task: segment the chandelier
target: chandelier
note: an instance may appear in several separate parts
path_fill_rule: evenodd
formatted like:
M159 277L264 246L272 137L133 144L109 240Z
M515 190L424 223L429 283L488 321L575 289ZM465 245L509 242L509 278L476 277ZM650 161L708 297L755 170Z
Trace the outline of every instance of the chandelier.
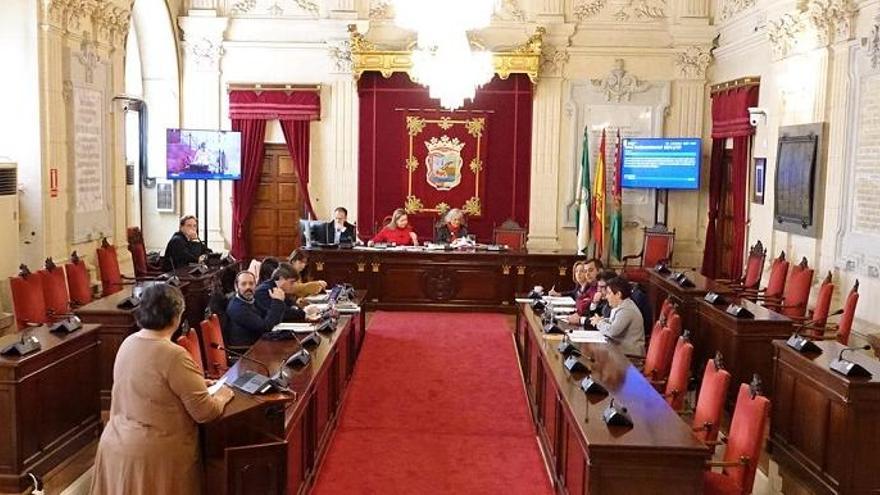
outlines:
M467 31L484 28L488 26L495 8L495 0L445 0L434 4L435 8L431 8L426 0L395 0L395 22L399 27L417 32L417 42L412 54L413 69L411 75L415 81L427 87L431 98L438 99L443 108L454 110L464 105L466 99L473 99L478 88L491 80L494 74L494 69L491 51L472 50L467 35Z

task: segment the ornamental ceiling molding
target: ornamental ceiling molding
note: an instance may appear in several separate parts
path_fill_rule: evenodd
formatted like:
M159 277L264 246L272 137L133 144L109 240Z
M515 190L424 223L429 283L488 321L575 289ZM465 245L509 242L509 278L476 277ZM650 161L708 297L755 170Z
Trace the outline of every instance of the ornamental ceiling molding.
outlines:
M82 29L82 21L91 17L94 11L98 6L97 0L44 0L42 3L42 11L44 21L61 29L67 32L74 32Z
M492 18L505 21L513 21L524 22L526 19L525 11L521 8L517 0L501 0L494 13Z
M291 7L295 6L298 9L307 13L314 18L320 18L320 7L316 1L312 0L273 0L271 4L261 6L259 0L235 0L229 6L230 15L235 16L251 16L268 15L274 17L279 17L284 16L288 11L281 5L284 3L292 3Z
M568 51L564 48L559 48L544 42L541 52L540 73L545 76L561 76L565 65L569 60L570 57Z
M655 20L665 18L666 0L629 0L626 4L619 8L614 15L615 19L622 22L633 20Z
M333 62L336 72L341 73L351 73L353 68L352 53L352 44L351 40L342 40L338 41L327 41L329 54Z
M790 54L795 45L795 40L806 30L806 23L802 15L794 15L787 13L775 20L768 20L767 36L771 46L771 53L775 59L779 59L784 58Z
M410 76L413 66L411 51L405 50L397 50L380 47L369 41L362 34L357 31L357 25L349 24L350 43L352 54L352 72L355 79L359 78L364 72L371 71L379 72L382 76L387 78L396 73L406 73ZM543 44L543 37L546 33L545 29L539 26L526 42L512 49L499 52L492 52L494 71L501 79L506 79L512 74L526 74L533 83L537 83L542 62ZM554 59L559 56L554 54Z
M643 93L652 87L651 85L639 79L625 70L623 59L616 59L613 67L609 74L603 79L591 79L592 85L605 95L607 102L613 102L617 103L630 101L633 94Z
M106 3L96 9L92 16L93 23L97 34L97 39L108 43L115 46L121 46L125 41L130 25L131 15L131 11L114 5L110 3Z
M719 20L724 21L729 19L740 13L753 8L756 4L756 0L725 0L722 7Z
M580 0L573 6L573 15L580 23L600 13L607 3L607 0Z
M870 62L872 69L876 69L880 68L880 8L874 18L874 23L868 37L862 39L862 45Z
M250 13L256 6L257 0L238 0L231 5L230 9L230 13L234 16L240 15L244 15Z
M857 10L850 0L806 0L800 7L804 12L809 22L815 27L819 43L824 46L837 42L851 39L852 33L853 18Z
M684 51L677 54L675 63L681 77L685 79L694 79L701 80L705 79L707 70L713 59L711 52L705 47L695 45L689 47Z
M196 36L195 38L188 36L184 31L184 39L182 43L183 48L186 55L185 60L194 64L197 68L207 70L216 70L219 66L219 61L224 52L222 45L222 39L211 39L205 36Z
M394 15L392 6L390 0L375 0L370 3L369 18L372 20L386 20L393 19Z
M76 60L83 66L85 77L85 82L88 84L94 84L94 71L101 62L101 58L98 54L94 43L91 39L91 34L86 31L80 45L80 52L75 55Z

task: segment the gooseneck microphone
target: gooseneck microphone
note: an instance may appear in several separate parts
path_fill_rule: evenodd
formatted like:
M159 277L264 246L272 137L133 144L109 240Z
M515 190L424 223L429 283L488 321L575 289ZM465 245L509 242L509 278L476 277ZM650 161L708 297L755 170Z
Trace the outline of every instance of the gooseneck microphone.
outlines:
M838 360L843 360L843 356L844 352L860 350L870 350L872 346L865 344L867 345L859 346L848 347L841 349L838 355Z
M224 351L235 356L248 361L261 365L266 371L267 376L272 374L268 365L261 361L248 356L245 354L225 347L221 345L216 342L211 342L210 345L213 348Z

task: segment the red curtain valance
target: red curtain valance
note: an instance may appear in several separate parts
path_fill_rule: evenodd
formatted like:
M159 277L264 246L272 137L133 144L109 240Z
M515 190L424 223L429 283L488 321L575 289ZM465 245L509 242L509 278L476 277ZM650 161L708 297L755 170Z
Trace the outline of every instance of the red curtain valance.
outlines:
M280 91L232 90L229 94L230 109L229 109L230 119L293 120L320 120L320 96L317 91L307 90Z
M750 123L748 108L757 106L759 86L747 86L719 92L712 95L712 138L724 138L753 135L755 129Z

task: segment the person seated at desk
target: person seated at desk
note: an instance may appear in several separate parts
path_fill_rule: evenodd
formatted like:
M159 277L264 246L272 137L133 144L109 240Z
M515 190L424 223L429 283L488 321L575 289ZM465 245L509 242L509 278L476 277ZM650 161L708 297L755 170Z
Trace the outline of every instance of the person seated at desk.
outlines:
M295 305L288 296L293 293L294 284L298 279L297 275L292 265L288 263L281 263L274 271L270 279L262 283L256 288L254 296L255 305L260 312L265 314L269 312L273 303L273 299L271 295L274 289L281 289L285 295L283 302L285 306L282 321L303 321L305 318L305 314L302 309Z
M184 298L179 288L163 283L156 283L144 289L135 316L141 330L127 337L119 347L114 366L110 416L99 441L90 494L168 494L201 493L203 467L200 462L198 423L206 423L219 417L235 395L230 388L223 386L213 395L209 394L205 378L184 348L171 342L171 337L180 324L184 309Z
M466 238L468 234L466 225L464 223L464 213L459 208L453 208L447 212L443 220L443 224L438 227L436 234L435 242L440 243L447 244L462 238Z
M273 257L267 257L263 259L260 265L259 275L257 283L260 284L270 279L273 272L279 266L280 262L277 258Z
M575 325L581 325L588 329L595 329L590 322L590 318L596 314L605 318L610 318L611 308L607 300L606 294L607 282L612 279L618 277L617 273L610 269L599 274L596 279L596 290L587 307L583 317L576 312L568 316L568 323Z
M393 213L391 221L385 226L369 241L368 245L371 246L377 243L392 243L401 246L410 245L417 246L418 242L417 235L408 224L408 217L406 211L401 208L397 208Z
M597 314L590 318L590 323L613 344L618 345L624 354L635 356L645 356L645 336L642 316L641 312L630 297L631 293L631 285L625 278L615 277L607 282L606 297L611 309L610 317L606 318Z
M308 252L301 249L295 249L289 258L289 262L296 274L297 279L293 284L292 289L289 293L297 300L306 297L318 294L326 289L327 285L326 281L322 280L307 281Z
M565 293L559 293L553 288L548 292L552 296L561 296L566 295L575 299L577 312L580 316L585 316L590 303L597 289L596 281L599 271L604 268L603 263L598 258L593 258L588 260L575 262L572 272L575 283L575 288Z
M212 252L198 237L198 219L192 215L186 215L180 219L179 226L179 230L173 234L166 247L164 258L164 269L171 270L184 267L191 263L195 263L199 262L201 257Z
M226 342L227 346L242 347L250 347L266 332L282 321L286 308L284 291L277 287L270 289L268 295L271 300L265 313L260 311L255 304L255 295L256 279L250 271L241 271L235 277L235 295L230 301L226 310L228 325L228 337Z
M339 206L334 211L334 220L312 227L311 240L320 244L332 245L345 244L353 244L357 243L357 239L355 226L347 222L347 217L348 213L346 208Z

